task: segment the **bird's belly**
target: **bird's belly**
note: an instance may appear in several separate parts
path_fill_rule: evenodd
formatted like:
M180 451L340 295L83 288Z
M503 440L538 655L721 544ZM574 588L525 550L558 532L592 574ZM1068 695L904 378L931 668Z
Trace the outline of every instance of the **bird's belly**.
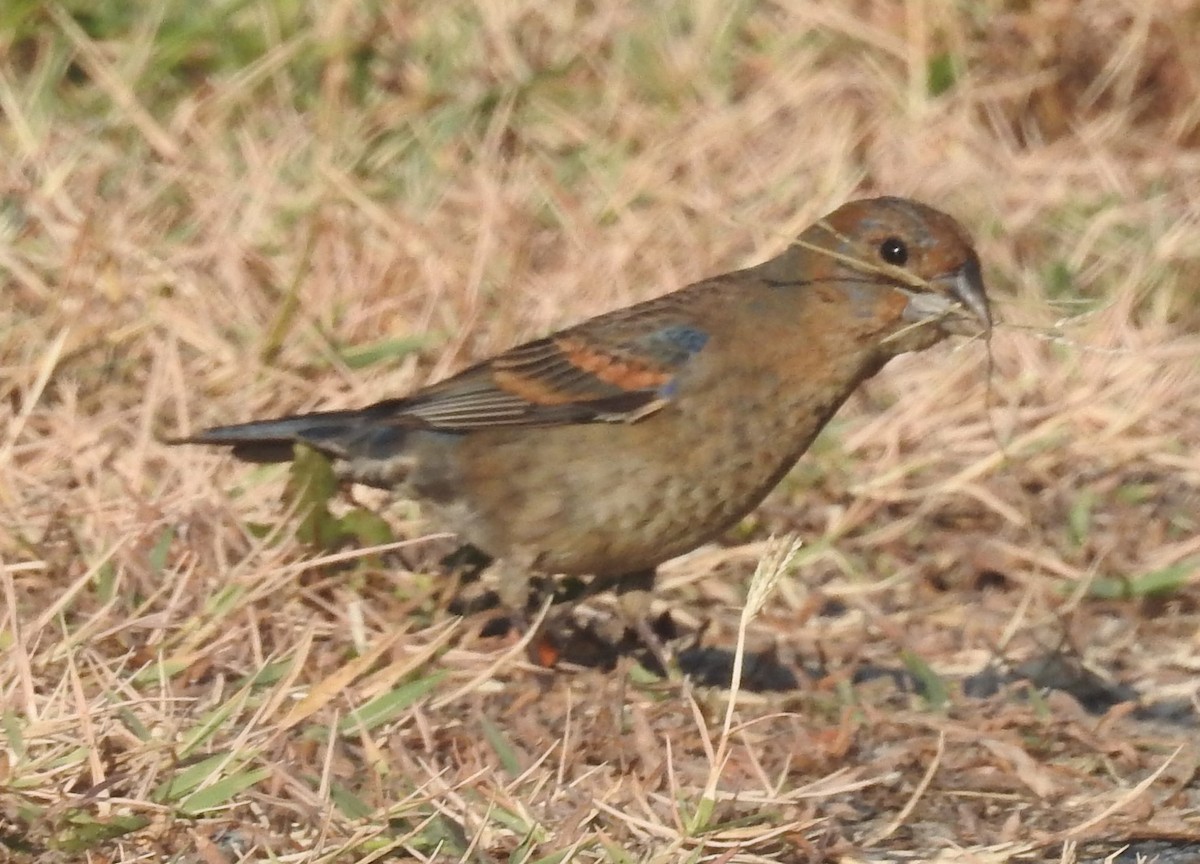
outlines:
M731 413L720 426L685 422L664 412L639 423L620 425L599 424L478 432L457 441L452 459L444 460L438 483L428 482L434 472L419 471L414 484L418 497L432 504L448 528L495 557L517 558L547 572L579 574L621 574L649 568L710 540L751 510L789 467L808 441L796 441L796 429L749 428ZM457 477L445 476L449 464Z

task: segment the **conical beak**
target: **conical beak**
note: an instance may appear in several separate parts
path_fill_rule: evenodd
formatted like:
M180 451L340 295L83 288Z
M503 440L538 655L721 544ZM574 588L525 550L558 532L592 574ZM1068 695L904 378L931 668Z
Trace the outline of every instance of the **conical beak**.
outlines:
M904 314L905 319L914 322L938 319L941 327L947 332L962 335L990 334L993 323L978 260L973 256L959 268L929 281L929 288L934 289L919 292L907 291L910 298Z
M990 333L993 324L986 292L984 285L978 260L972 256L964 265L948 277L947 292L953 297L967 310L973 314L985 333Z

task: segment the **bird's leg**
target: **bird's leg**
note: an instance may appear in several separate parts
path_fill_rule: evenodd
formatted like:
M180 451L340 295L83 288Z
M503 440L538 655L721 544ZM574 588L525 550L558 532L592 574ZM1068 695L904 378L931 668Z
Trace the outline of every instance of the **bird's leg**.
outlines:
M653 585L656 573L654 569L647 569L621 575L606 581L605 587L611 587L616 596L618 612L626 627L632 630L660 664L664 675L669 675L673 665L672 654L650 624L651 601Z
M532 560L527 561L513 558L496 559L488 568L487 573L496 584L496 595L501 606L509 616L510 622L514 629L522 633L526 631L529 625L528 608L531 595L531 583L534 573Z
M464 581L475 581L486 568L493 561L492 557L475 546L465 543L443 557L438 565L445 570L458 573Z
M541 610L535 622L530 620L530 599L534 592L534 581L540 582L539 589L544 588L545 574L535 567L534 558L499 559L490 571L497 584L497 595L501 606L508 611L510 627L526 640L526 651L530 660L538 666L549 668L557 664L562 657L565 646L563 639L570 638L570 633L562 634L556 630L561 623L562 610L556 616L549 607L554 601L553 589L539 591L538 603Z
M467 588L480 581L481 577L493 561L491 557L471 544L464 544L446 555L439 562L440 569L448 578L445 597L450 598L447 607L452 614L461 615L469 615L482 610L495 607L498 597L485 591L481 596L468 596Z
M648 621L650 612L652 592L655 572L652 568L631 573L621 574L606 581L600 590L611 589L616 597L619 613L623 621L632 628L636 621Z

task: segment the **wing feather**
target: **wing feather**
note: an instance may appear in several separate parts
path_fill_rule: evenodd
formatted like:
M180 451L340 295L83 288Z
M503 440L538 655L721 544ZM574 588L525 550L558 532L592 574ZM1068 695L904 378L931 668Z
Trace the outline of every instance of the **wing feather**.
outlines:
M448 431L464 431L492 427L561 425L567 423L636 421L669 403L677 376L708 342L708 332L691 322L685 305L687 292L680 292L602 316L549 337L525 343L402 400L392 422Z

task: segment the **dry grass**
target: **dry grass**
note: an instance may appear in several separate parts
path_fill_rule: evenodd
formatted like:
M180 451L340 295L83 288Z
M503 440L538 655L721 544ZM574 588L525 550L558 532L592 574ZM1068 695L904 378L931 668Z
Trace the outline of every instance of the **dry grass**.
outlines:
M30 0L14 4L0 39L0 417L0 853L15 861L438 861L1097 860L1139 837L1200 844L1196 713L1200 675L1200 362L1200 149L1200 2L1041 2L546 3L529 0L396 4L249 2L227 18L167 0L126 21L115 3L78 4L87 15ZM249 469L210 452L161 447L156 436L273 412L356 404L405 390L519 338L773 254L808 222L853 196L909 193L952 211L975 232L1002 325L990 346L955 345L896 362L842 412L798 470L728 541L666 566L657 601L687 627L707 622L702 647L733 649L750 576L768 533L796 532L805 546L747 630L745 645L801 675L800 687L766 695L742 687L727 725L728 690L648 679L635 668L537 670L513 647L445 614L428 531L403 501L386 512L404 547L380 563L306 549L289 530L278 472ZM1094 677L1048 678L1048 656Z

